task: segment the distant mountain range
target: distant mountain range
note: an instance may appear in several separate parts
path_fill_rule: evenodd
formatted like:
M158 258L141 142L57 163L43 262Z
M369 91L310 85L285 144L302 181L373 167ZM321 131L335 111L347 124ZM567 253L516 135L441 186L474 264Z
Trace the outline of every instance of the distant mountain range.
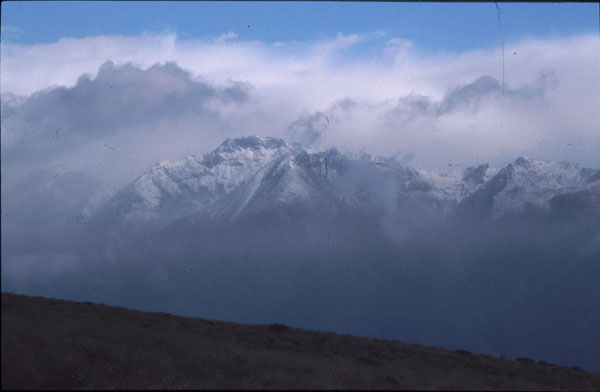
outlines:
M479 219L497 219L510 214L518 214L530 209L547 210L568 198L596 211L600 210L600 170L579 167L577 164L548 162L522 157L500 169L485 164L460 171L429 171L405 167L392 158L380 158L365 154L344 154L334 149L318 152L275 138L253 136L227 140L212 152L199 156L193 155L181 161L163 161L146 170L139 178L121 190L100 209L93 219L114 221L124 228L140 227L160 229L184 217L232 222L258 215L287 220L309 216L335 216L359 210L377 211L402 217L402 211L420 211L423 219L429 216L446 217L464 214Z

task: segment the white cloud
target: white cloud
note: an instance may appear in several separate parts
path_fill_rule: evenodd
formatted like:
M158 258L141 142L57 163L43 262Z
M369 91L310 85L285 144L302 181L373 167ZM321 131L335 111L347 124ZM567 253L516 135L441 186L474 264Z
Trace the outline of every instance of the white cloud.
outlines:
M221 44L227 41L232 41L238 38L238 34L234 32L227 32L223 34L214 39L214 41L213 42L217 44Z
M84 132L59 151L39 147L42 158L64 162L68 159L107 175L126 165L130 177L155 161L180 158L186 154L203 152L215 147L223 138L247 134L283 136L355 150L362 149L373 153L415 157L412 164L425 167L447 167L447 163L474 164L478 158L499 165L523 155L552 160L572 160L588 166L600 167L600 132L597 103L600 99L600 72L597 53L598 36L586 35L560 39L530 39L505 44L504 89L501 47L458 53L423 53L405 38L387 37L383 32L345 35L310 43L282 42L272 46L256 41L240 41L234 32L228 32L213 39L180 41L174 34L133 36L103 36L78 39L65 38L55 43L29 46L3 43L1 71L3 103L2 136L3 148L39 132L39 125L54 127L57 121L75 121ZM118 102L99 92L107 72L97 71L108 59L115 64L111 81L121 88ZM192 105L200 88L208 94L197 112ZM27 95L55 86L68 87L36 94L24 102L14 95ZM78 108L66 106L59 98L87 93L72 102ZM104 144L120 146L107 163ZM22 161L33 158L23 151L34 151L21 148ZM4 149L3 165L11 154ZM25 123L35 128L35 132L26 130ZM171 64L152 68L154 63Z

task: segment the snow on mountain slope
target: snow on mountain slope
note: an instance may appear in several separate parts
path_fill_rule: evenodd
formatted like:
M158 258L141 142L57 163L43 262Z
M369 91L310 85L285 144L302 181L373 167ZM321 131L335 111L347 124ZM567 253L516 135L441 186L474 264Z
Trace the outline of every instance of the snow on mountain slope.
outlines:
M494 217L499 217L507 214L521 212L528 206L533 206L539 208L547 208L550 200L557 195L595 187L600 180L600 170L585 169L574 163L562 162L546 162L530 158L520 157L515 162L508 165L500 171L475 192L464 200L462 204L470 208L476 209L480 212L489 213Z
M307 213L313 213L322 210L324 206L332 206L338 198L334 189L323 173L324 159L320 154L311 154L303 150L292 150L262 168L236 190L232 194L230 198L226 198L222 210L226 213L221 216L231 220L241 216L267 212L269 211L276 214L291 214L296 216ZM337 173L333 164L331 171L327 168L328 176L333 176Z
M417 170L422 179L431 187L431 192L436 198L450 200L455 202L459 202L465 197L472 193L496 174L498 170L486 164L475 167L470 167L461 172L457 171L439 171Z
M554 196L588 189L592 194L600 182L600 170L584 169L575 164L546 162L522 157L500 170L484 165L459 171L439 171L417 170L403 166L392 158L373 157L367 154L343 154L334 149L328 151L314 152L276 138L245 137L227 140L211 153L174 162L164 161L147 170L134 182L122 190L102 209L101 213L122 224L149 227L163 227L180 218L191 215L229 221L256 215L298 217L314 214L336 214L348 209L367 211L372 214L386 215L390 222L417 222L462 211L475 216L490 215L494 217L521 211L529 205L545 208Z
M425 186L421 187L421 194L416 196L428 201L429 205L435 205L442 210L443 214L448 214L465 198L477 190L498 172L498 170L486 164L475 167L471 167L461 171L441 171L417 170L418 174L422 180Z
M162 225L166 224L188 214L197 213L213 214L214 203L243 183L255 172L273 160L290 151L293 147L281 139L252 137L245 137L236 139L228 139L215 150L201 156L190 156L183 160L174 162L164 161L147 170L134 182L120 192L110 203L110 210L117 214L120 222L127 224L136 224L153 222Z

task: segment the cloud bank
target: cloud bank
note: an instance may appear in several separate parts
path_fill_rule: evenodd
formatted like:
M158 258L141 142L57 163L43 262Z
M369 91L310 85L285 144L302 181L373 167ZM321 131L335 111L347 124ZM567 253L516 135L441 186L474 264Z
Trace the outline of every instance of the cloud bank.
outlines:
M599 168L600 132L596 103L600 100L600 70L598 63L596 35L584 35L560 39L526 39L505 45L504 79L500 47L461 53L424 53L404 39L386 36L385 32L345 35L311 43L285 42L269 45L255 41L240 41L233 31L212 39L181 41L175 35L103 36L78 39L65 38L55 43L28 46L2 43L2 154L3 174L40 166L77 168L121 187L154 162L209 151L226 138L250 134L285 137L321 148L329 146L384 155L395 155L418 167L439 168L452 164L467 166L483 160L499 166L522 155L551 160L568 160Z

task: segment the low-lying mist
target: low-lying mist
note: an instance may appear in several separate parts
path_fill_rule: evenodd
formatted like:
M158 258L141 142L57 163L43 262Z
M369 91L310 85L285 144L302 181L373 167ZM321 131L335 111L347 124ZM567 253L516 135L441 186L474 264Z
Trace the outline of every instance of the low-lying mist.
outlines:
M333 217L307 214L296 218L255 216L235 222L220 222L191 217L184 218L157 232L137 236L124 233L118 242L106 240L110 234L86 225L61 237L60 246L11 247L3 226L2 269L2 291L90 301L154 311L165 311L182 315L247 323L281 323L303 328L332 331L501 355L509 358L528 357L600 372L600 334L600 291L597 286L600 276L600 216L555 202L549 211L530 209L525 213L496 220L472 220L453 215L426 225L414 225L414 219L402 219L402 213L393 220L396 230L390 230L390 218L347 208ZM37 237L31 240L43 244Z

